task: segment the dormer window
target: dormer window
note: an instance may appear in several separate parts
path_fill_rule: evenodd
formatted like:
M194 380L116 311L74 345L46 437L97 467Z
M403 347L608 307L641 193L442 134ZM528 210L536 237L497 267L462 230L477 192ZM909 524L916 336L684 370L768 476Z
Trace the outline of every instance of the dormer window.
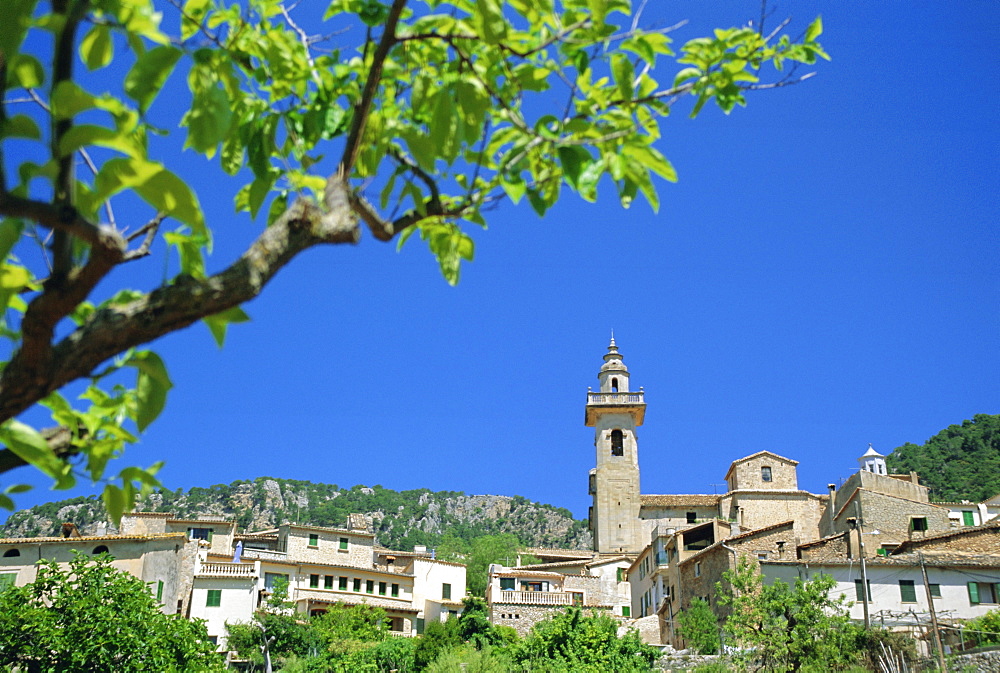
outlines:
M772 482L772 468L769 466L761 466L761 477L762 481L767 482Z
M611 456L623 456L623 442L624 434L622 430L618 429L614 429L611 433Z

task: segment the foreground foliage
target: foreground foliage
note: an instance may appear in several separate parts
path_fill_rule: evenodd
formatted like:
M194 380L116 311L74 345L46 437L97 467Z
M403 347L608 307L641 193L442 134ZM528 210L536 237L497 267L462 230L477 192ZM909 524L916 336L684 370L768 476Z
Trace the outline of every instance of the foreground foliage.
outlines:
M461 263L475 256L469 227L485 226L490 209L502 200L525 201L541 216L556 204L565 188L592 202L603 184L626 208L638 197L659 208L654 176L676 181L675 169L657 148L663 120L677 100L690 99L693 115L713 100L725 112L745 103L745 92L799 81L793 66L823 58L818 19L801 31L801 40L748 27L720 29L675 48L664 30L644 30L627 0L592 1L460 0L342 0L286 6L278 0L50 0L7 0L0 30L0 331L13 353L0 374L0 473L30 464L67 489L80 476L99 482L107 467L161 412L172 384L164 361L142 345L202 320L221 345L229 325L249 319L239 306L257 296L285 264L312 246L358 243L362 222L376 240L424 240L448 282L457 283ZM198 175L217 192L233 186L235 210L262 220L259 237L229 267L210 275L204 259L222 222L208 220L192 182L161 161L181 148L176 129L183 128L183 148L218 162L216 175ZM157 465L122 469L103 493L112 520L132 505L134 493L156 485ZM130 288L115 271L157 257L151 268L168 270L158 288ZM38 404L48 408L54 428L46 432L15 419ZM59 392L78 380L85 385L77 400ZM13 486L0 495L0 506L14 507L10 496L25 487Z
M148 587L135 577L112 567L112 558L105 554L92 560L79 552L65 569L53 561L40 561L36 581L21 587L12 587L0 592L0 665L16 667L26 671L59 673L223 670L222 661L209 639L203 623L162 614Z

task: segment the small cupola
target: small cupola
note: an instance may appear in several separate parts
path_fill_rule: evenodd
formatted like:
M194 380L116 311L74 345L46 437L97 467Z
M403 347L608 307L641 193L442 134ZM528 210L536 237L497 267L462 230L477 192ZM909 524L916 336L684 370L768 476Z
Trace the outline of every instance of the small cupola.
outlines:
M858 460L862 470L876 474L887 475L887 468L885 458L882 454L879 454L869 442L868 449Z
M603 356L604 362L599 373L600 391L606 393L629 392L629 373L627 368L623 363L615 342L613 331L607 353Z

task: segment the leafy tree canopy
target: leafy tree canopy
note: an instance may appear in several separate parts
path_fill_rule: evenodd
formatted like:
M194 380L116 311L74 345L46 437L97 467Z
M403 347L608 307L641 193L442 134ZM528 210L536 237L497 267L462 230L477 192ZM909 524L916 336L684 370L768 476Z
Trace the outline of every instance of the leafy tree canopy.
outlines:
M675 168L655 146L673 102L692 96L692 115L713 101L726 112L745 103L745 92L799 81L793 66L823 58L818 18L795 39L746 27L721 29L675 48L665 30L644 30L627 0L391 0L342 0L286 6L278 0L50 0L6 0L0 35L0 337L10 340L12 354L0 374L0 473L30 463L67 489L79 475L94 480L161 412L172 384L164 361L142 345L200 320L223 342L228 325L248 319L240 305L258 295L279 270L301 252L317 245L358 243L363 225L377 241L420 239L429 247L448 283L458 282L460 264L475 255L468 228L486 226L489 209L502 200L525 201L540 215L555 205L565 188L592 202L603 183L627 207L640 195L655 209L660 204L652 176L675 181ZM178 127L185 149L217 161L218 173L242 184L233 204L266 225L238 260L214 275L206 272L205 258L221 223L207 221L195 186L162 159L175 152ZM155 485L156 466L123 469L103 497L114 520L132 503L135 492ZM129 288L115 272L161 254L169 259L153 265L178 271L152 290ZM15 417L39 405L48 409L54 426L45 433ZM176 119L157 104L168 97L190 102ZM85 384L77 399L59 391L77 380ZM17 485L0 498L8 508Z
M1000 493L1000 415L976 414L972 420L949 426L920 445L907 443L893 450L886 459L890 471L903 473L914 471L918 473L923 484L930 487L932 500L946 502L969 500L975 502L984 500Z
M147 586L138 578L111 567L112 558L105 554L92 559L78 552L65 569L52 560L40 561L36 581L21 587L10 587L0 593L0 665L31 671L59 673L75 673L113 671L207 671L223 669L221 656L216 654L203 623L163 614Z

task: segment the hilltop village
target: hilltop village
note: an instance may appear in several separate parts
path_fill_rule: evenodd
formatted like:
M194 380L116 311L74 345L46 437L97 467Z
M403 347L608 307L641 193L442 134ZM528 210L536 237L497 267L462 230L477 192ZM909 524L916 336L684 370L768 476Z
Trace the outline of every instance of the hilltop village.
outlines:
M642 494L637 431L645 416L644 392L631 389L629 372L613 338L598 373L599 390L586 393L585 425L594 428L595 467L588 473L594 550L527 549L541 564L490 567L486 595L491 621L526 634L534 624L571 605L602 611L640 632L645 642L680 649L686 645L677 630L678 616L700 597L720 616L726 614L716 595L716 583L744 557L757 564L767 581L807 579L823 572L837 580L831 593L847 597L851 617L924 636L932 610L943 626L979 616L1000 605L1000 494L979 503L931 503L916 474L888 474L885 458L870 447L858 460L859 470L839 486L817 495L798 488L796 460L764 450L733 461L726 471L724 494ZM68 562L74 550L112 554L115 566L147 582L164 613L203 619L220 650L226 650L226 623L248 621L281 583L300 614L319 614L341 604L368 603L385 609L392 633L403 637L422 633L429 621L441 621L461 611L466 584L466 566L440 560L424 546L404 551L380 547L365 515L352 514L341 528L285 524L265 530L238 531L235 522L218 516L181 519L166 513L136 512L125 516L116 534L82 536L72 522L64 523L61 536L0 539L0 588L32 582L40 558Z

